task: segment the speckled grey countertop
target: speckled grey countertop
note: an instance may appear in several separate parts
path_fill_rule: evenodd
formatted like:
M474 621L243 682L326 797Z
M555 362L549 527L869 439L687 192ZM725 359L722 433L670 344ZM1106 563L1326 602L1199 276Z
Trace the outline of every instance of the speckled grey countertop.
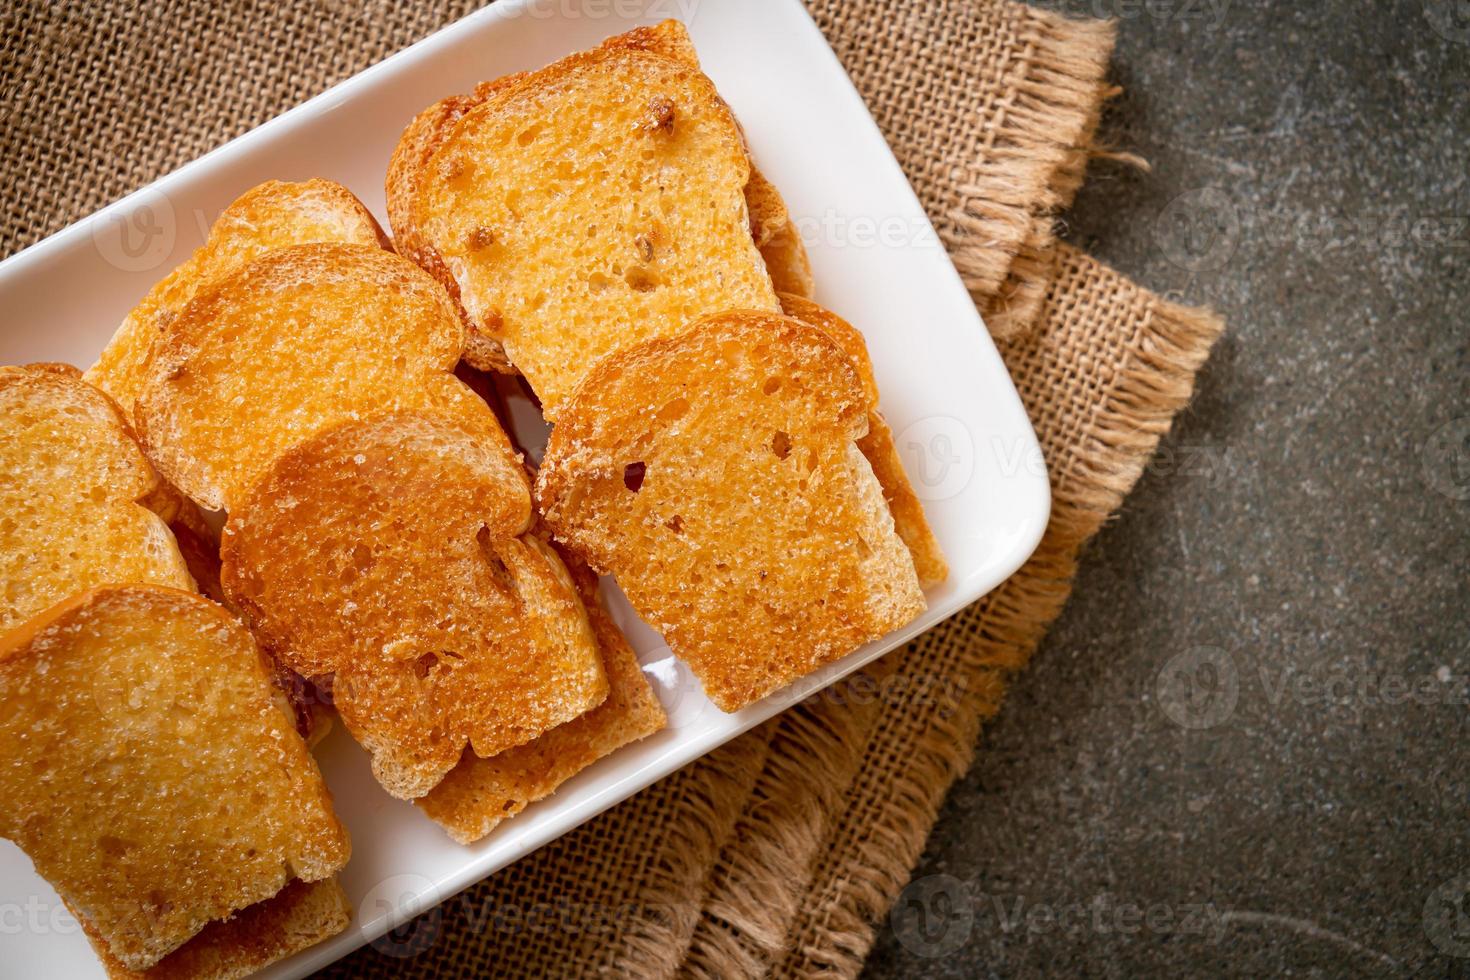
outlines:
M1240 0L1065 0L1057 8L1121 20L1113 77L1128 90L1104 120L1103 137L1152 161L1151 175L1097 164L1068 222L1067 238L1148 285L1218 309L1231 325L1159 460L1087 553L1074 597L990 729L974 769L952 790L913 883L885 927L866 976L1470 976L1470 171L1470 5L1460 0L1269 3Z

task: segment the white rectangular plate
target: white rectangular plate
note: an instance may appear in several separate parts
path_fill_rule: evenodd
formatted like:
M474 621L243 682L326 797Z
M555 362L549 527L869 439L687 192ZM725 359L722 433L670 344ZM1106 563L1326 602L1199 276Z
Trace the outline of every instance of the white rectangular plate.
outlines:
M673 17L686 21L708 73L742 121L758 164L785 196L811 251L819 301L851 320L868 338L888 419L951 567L950 579L928 595L929 609L920 620L756 705L726 716L713 707L659 639L614 594L613 606L671 716L670 729L603 760L472 847L460 847L410 805L390 798L372 781L364 754L338 729L317 751L355 849L342 881L358 912L348 932L266 972L271 978L299 977L327 964L528 853L777 712L936 624L987 592L1022 564L1039 540L1049 514L1048 482L1031 426L989 335L913 192L841 66L797 0L506 0L476 13L0 265L0 364L54 359L89 366L123 317L154 283L200 245L214 216L237 195L262 180L327 177L349 186L382 218L384 170L402 129L417 111L446 95L469 91L477 81L544 64L640 24ZM74 921L18 848L0 841L0 971L9 976L104 976Z

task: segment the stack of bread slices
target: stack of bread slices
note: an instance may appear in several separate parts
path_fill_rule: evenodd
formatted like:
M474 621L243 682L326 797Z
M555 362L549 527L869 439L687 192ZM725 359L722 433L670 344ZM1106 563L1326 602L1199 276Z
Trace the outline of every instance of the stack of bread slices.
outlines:
M114 977L238 977L344 928L350 911L334 878L350 849L308 747L334 714L369 754L376 780L469 844L600 757L666 726L665 714L599 593L598 573L613 575L634 608L689 666L719 709L734 711L914 620L946 568L879 409L874 373L860 332L810 299L815 287L798 232L776 189L754 169L738 123L703 72L682 25L670 21L430 106L407 126L386 179L392 242L353 193L325 179L255 186L222 212L203 247L145 296L86 375L54 364L0 369L0 419L7 462L0 522L0 834L18 842L76 912ZM508 437L486 372L520 376L554 428L538 470Z
M599 572L613 575L640 614L692 668L717 706L732 711L914 619L925 608L921 587L943 579L946 568L878 410L876 384L860 332L809 300L814 285L801 240L777 190L753 167L740 126L700 66L684 26L670 21L623 35L537 71L505 77L429 107L411 123L394 154L387 181L388 212L399 251L433 274L457 300L473 337L466 351L479 367L522 374L554 428L536 482L537 504L556 541Z

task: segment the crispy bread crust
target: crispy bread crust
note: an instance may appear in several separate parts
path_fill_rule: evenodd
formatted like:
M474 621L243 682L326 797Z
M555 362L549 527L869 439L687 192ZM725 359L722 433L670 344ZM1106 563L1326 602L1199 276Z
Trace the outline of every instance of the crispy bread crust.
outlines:
M585 612L558 558L528 535L529 489L518 460L500 452L486 432L495 423L487 408L480 428L411 413L389 414L327 431L285 453L230 518L223 537L223 587L267 647L289 667L307 676L333 674L332 696L347 729L373 754L374 774L390 793L411 800L429 791L454 767L467 743L486 757L516 747L602 703L608 688Z
M751 178L746 187L746 197L753 237L760 251L777 292L807 298L813 294L814 282L808 256L798 228L792 219L782 197L773 184L752 166Z
M394 150L387 173L385 190L389 220L397 252L426 270L444 287L454 301L466 330L465 360L479 370L511 374L517 373L507 358L500 342L476 326L461 304L459 283L448 269L438 251L425 239L413 217L413 205L425 163L447 138L456 123L492 90L492 86L481 86L474 95L451 96L427 108L411 121ZM509 84L521 77L520 73L503 78L498 84Z
M207 509L230 509L284 450L333 425L379 412L418 408L472 418L491 414L452 373L464 347L464 329L454 305L432 278L409 261L379 248L319 242L277 250L206 285L171 323L149 358L137 415L141 439L157 467L179 488ZM497 428L489 435L509 455L509 442Z
M600 651L609 686L608 696L600 706L555 728L523 746L484 759L469 751L443 781L416 804L458 843L469 844L484 837L500 823L536 801L551 795L560 785L591 764L622 747L663 729L668 720L642 671L636 655L601 601L596 574L568 553L559 551L579 591Z
M616 71L648 80L651 91L670 83L651 81L664 76L698 80L692 102L723 121L733 139L728 167L736 186L745 187L745 221L751 225L752 244L767 243L747 259L763 273L772 261L791 290L810 289L804 251L776 190L752 171L741 132L724 102L698 68L698 58L683 26L672 20L611 38L595 49L573 55L539 71L514 75L481 86L474 95L451 97L429 108L411 124L395 152L387 183L390 218L400 248L441 280L460 302L473 337L488 337L501 344L508 361L487 364L469 351L466 356L474 365L503 370L516 359L506 347L518 345L523 369L530 370L549 418L581 372L605 351L653 333L677 333L688 318L682 308L678 317L641 314L630 324L602 327L606 337L557 317L551 334L562 334L556 353L537 341L535 312L502 310L497 286L485 292L494 272L472 271L486 252L465 249L438 226L425 197L442 196L441 175L470 129L490 125L487 120L511 119L517 111L533 112L532 105L572 79ZM731 277L727 295L693 301L694 313L734 306L776 309L767 274L759 277L766 285L746 290L738 274ZM649 275L664 288L657 263L649 274L634 255L628 281ZM635 234L636 228L627 232L649 256L656 253L646 242L658 242L660 231ZM631 299L640 304L639 292L649 292L640 278ZM731 257L726 268L740 270L742 262ZM719 154L705 153L708 162Z
M80 380L75 367L51 364L0 368L0 462L8 476L0 495L7 520L0 529L0 632L10 629L77 591L109 583L141 582L187 589L194 587L188 568L165 522L170 512L168 489L137 445L118 406L103 393Z
M152 288L136 308L129 313L95 365L86 372L86 380L109 393L130 415L141 388L148 352L165 327L204 284L279 247L318 241L341 241L388 248L388 240L367 208L349 190L329 180L314 179L298 183L269 180L244 193L226 208L212 226L208 239L190 258Z
M905 471L891 430L878 408L878 390L871 361L862 333L838 315L801 296L784 293L779 296L785 313L822 330L845 350L859 372L868 401L869 430L858 443L880 483L898 532L913 558L921 586L928 588L941 583L949 574L946 561Z
M239 980L342 932L351 921L351 906L336 877L315 882L292 881L275 896L240 911L230 919L213 921L185 944L146 970L132 970L123 965L84 919L79 919L110 980Z
M552 434L535 489L547 522L560 540L598 571L614 573L633 605L700 677L707 693L722 710L735 710L912 619L925 607L911 559L896 534L877 480L856 445L868 426L868 400L852 358L821 330L775 313L733 311L700 320L686 333L619 350L600 361L579 385Z
M148 969L212 922L275 895L294 877L311 882L328 877L345 864L351 848L314 761L274 699L266 662L247 631L218 605L191 592L153 586L102 587L74 596L0 639L0 801L0 835L16 841L60 894L127 968Z

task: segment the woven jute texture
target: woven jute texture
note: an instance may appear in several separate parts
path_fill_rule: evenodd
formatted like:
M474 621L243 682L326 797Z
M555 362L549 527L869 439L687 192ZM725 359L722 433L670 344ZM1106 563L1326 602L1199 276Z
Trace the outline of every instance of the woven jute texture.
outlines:
M1166 302L1054 239L1053 216L1068 204L1083 178L1101 105L1113 27L1099 22L1068 20L1003 0L808 0L808 7L878 120L996 337L1040 437L1055 496L1052 520L1037 554L1010 581L964 612L832 690L820 693L325 972L328 976L856 975L889 905L917 860L944 793L970 762L983 722L998 709L1008 677L1024 664L1068 596L1079 549L1120 503L1178 410L1222 325L1210 315ZM380 0L170 5L22 2L3 10L5 45L0 66L0 155L7 173L0 250L11 253L470 11L474 2L397 5Z

